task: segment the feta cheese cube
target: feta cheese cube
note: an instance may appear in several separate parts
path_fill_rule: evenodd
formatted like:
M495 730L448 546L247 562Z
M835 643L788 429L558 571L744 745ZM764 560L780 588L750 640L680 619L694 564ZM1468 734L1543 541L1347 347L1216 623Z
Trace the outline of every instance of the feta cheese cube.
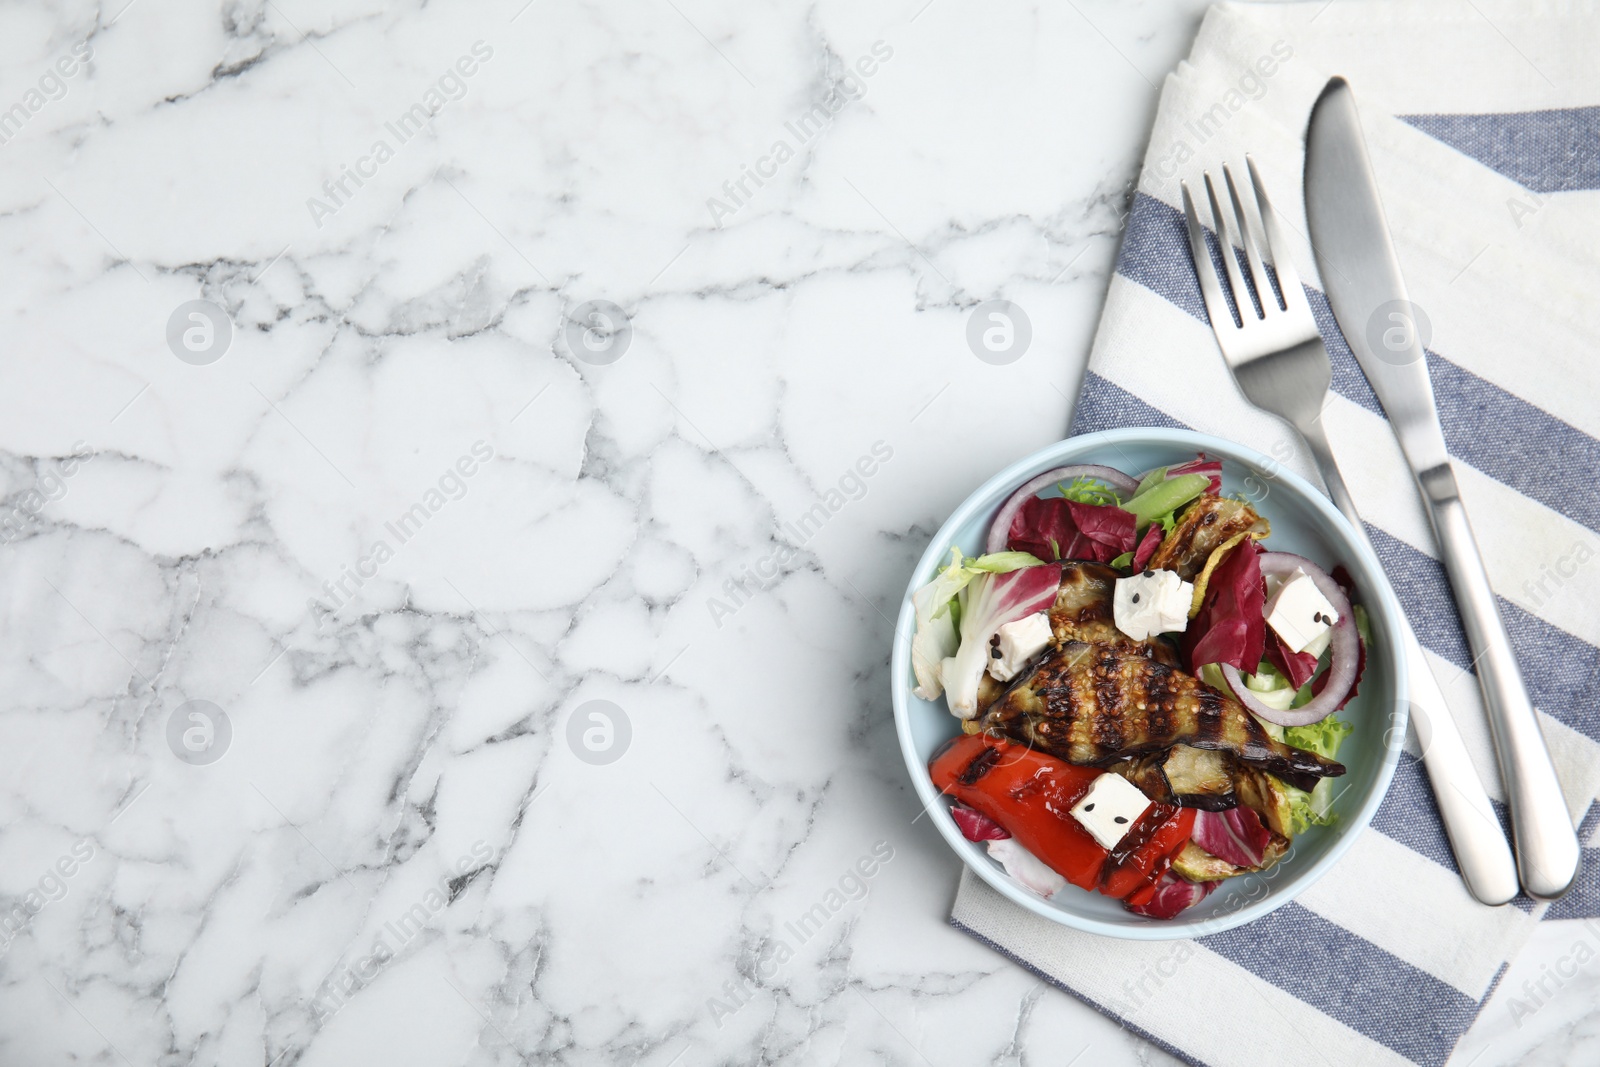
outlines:
M998 681L1011 681L1051 642L1053 636L1047 613L1039 612L1002 625L991 642L988 673Z
M1186 629L1193 593L1193 584L1182 580L1174 570L1148 570L1116 581L1113 604L1115 624L1120 631L1137 641L1157 634L1182 631Z
M1071 810L1071 814L1095 839L1102 847L1110 850L1127 834L1152 803L1140 789L1118 774L1107 772L1095 779L1089 790Z
M1340 620L1337 613L1309 576L1299 568L1273 593L1266 606L1266 620L1283 640L1285 645L1295 652L1304 651L1327 632Z

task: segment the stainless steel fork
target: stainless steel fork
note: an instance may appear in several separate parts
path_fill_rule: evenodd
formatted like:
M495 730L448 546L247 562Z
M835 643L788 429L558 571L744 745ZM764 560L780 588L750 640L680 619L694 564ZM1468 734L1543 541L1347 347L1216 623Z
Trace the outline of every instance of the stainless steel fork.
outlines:
M1242 198L1230 170L1222 167L1229 203L1221 203L1210 172L1203 177L1234 314L1217 274L1187 182L1181 188L1194 264L1214 333L1238 386L1252 404L1289 422L1306 442L1333 501L1370 549L1370 540L1338 468L1321 419L1332 377L1331 363L1254 161L1246 157L1255 203ZM1421 647L1408 623L1402 623L1410 690L1411 716L1443 821L1469 892L1485 904L1503 904L1517 895L1518 875L1512 852ZM1235 248L1242 248L1250 278L1248 287ZM1268 274L1262 251L1268 255L1277 285Z

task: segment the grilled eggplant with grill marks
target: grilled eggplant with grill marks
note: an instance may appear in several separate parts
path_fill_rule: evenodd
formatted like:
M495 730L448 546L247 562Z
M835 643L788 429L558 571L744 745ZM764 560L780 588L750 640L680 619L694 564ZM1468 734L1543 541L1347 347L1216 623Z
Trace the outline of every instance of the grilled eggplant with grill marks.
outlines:
M1195 748L1187 745L1175 745L1169 750L1124 759L1108 766L1107 770L1127 778L1153 800L1214 811L1230 808L1239 803L1235 793L1235 771L1232 758L1228 752Z
M1105 564L1086 561L1066 561L1061 564L1062 581L1056 599L1047 612L1055 646L1074 641L1115 645L1173 666L1181 663L1174 643L1158 636L1139 642L1116 629L1113 614L1113 598L1115 583L1121 573ZM980 681L976 704L980 716L1004 693L1008 685L985 673Z
M1302 789L1312 789L1319 778L1343 775L1344 766L1274 740L1240 703L1178 669L1119 644L1091 644L1075 640L1046 653L1027 674L1020 676L983 716L982 728L994 734L1011 738L1078 765L1108 766L1124 758L1180 745L1230 753L1238 763L1267 772Z
M1192 581L1204 566L1212 551L1236 534L1248 532L1258 538L1267 537L1271 525L1249 505L1238 500L1206 495L1199 498L1185 510L1172 531L1166 535L1147 564L1149 568L1174 570L1186 581Z
M1178 653L1171 642L1159 637L1136 641L1120 631L1114 622L1114 591L1120 572L1105 564L1070 560L1062 564L1062 581L1057 597L1048 614L1055 644L1059 646L1074 642L1115 646L1171 666L1179 665Z

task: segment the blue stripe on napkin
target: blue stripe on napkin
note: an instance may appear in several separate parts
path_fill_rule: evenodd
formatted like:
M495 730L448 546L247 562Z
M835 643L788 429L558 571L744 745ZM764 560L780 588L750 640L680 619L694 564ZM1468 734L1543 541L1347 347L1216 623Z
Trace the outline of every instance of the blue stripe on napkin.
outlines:
M1568 893L1552 904L1544 918L1551 919L1591 919L1600 914L1600 848L1584 848L1577 878ZM1590 807L1578 831L1580 841L1591 841L1600 825L1600 803Z
M1370 825L1381 833L1456 874L1460 873L1445 831L1425 768L1420 759L1405 752L1398 763L1389 789ZM1512 836L1508 809L1504 803L1491 798L1490 802L1508 839ZM1520 891L1510 903L1525 913L1531 913L1538 903ZM1591 809L1600 812L1600 804ZM1418 818L1419 813L1426 813L1427 817Z
M1600 106L1499 114L1425 114L1396 116L1402 121L1536 193L1600 189Z
M1592 530L1600 531L1600 481L1570 478L1570 470L1600 470L1600 441L1490 382L1429 351L1429 363L1445 436L1451 453L1487 475ZM1141 192L1135 198L1118 263L1118 273L1142 285L1200 321L1209 323L1189 252L1182 212ZM1333 390L1381 416L1383 411L1335 321L1324 294L1308 286L1305 290L1333 363ZM1494 434L1483 434L1484 426L1494 427Z
M1419 760L1407 753L1401 756L1388 792L1370 824L1374 829L1455 873L1460 873L1438 813L1437 805L1424 768ZM1419 812L1426 812L1431 817L1419 818Z
M1444 982L1392 955L1293 900L1247 925L1197 939L1202 945L1347 1026L1424 1067L1444 1065L1457 1039L1471 1024L1478 1011L1477 1002Z
M1496 599L1534 703L1549 715L1591 738L1600 742L1600 649L1530 613L1502 596ZM1424 646L1466 671L1470 668L1471 659L1444 568L1438 561L1367 522L1367 529L1401 604Z

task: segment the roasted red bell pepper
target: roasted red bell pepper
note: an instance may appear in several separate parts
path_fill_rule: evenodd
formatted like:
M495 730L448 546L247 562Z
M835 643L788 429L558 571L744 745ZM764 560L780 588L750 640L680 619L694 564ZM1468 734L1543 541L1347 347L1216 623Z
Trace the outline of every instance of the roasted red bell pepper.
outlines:
M936 755L929 768L935 787L1005 827L1026 849L1074 885L1120 899L1136 894L1147 898L1175 854L1189 838L1194 818L1194 810L1153 803L1114 850L1105 850L1070 813L1103 770L1077 766L1021 745L980 734L961 736Z
M1086 889L1096 889L1101 868L1109 854L1069 813L1102 771L1072 765L1022 746L980 735L964 735L936 756L929 769L936 788L984 814L1010 832L1022 846L1071 883Z
M1153 886L1170 866L1172 859L1190 839L1195 819L1195 809L1156 803L1138 820L1125 838L1113 849L1102 876L1101 892L1121 900L1147 886Z

